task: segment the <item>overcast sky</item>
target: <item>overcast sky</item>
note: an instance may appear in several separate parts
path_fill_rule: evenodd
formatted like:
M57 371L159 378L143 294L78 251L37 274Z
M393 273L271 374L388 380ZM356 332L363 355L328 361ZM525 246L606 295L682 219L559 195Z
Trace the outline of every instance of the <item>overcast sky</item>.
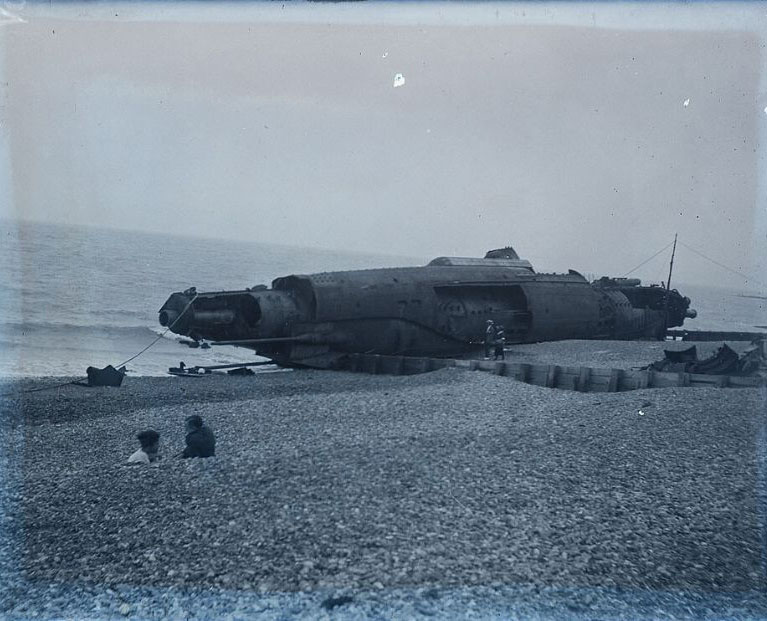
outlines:
M653 5L608 4L563 6L491 5L237 5L233 7L103 4L95 8L7 2L0 16L0 60L3 88L0 104L0 214L22 219L63 222L416 256L481 255L486 249L511 244L540 270L580 270L621 275L673 240L673 235L716 260L766 282L765 156L764 34L767 11L764 5ZM676 267L680 281L741 285L745 282L680 247ZM645 277L663 277L668 253L647 268ZM396 73L405 83L394 87Z

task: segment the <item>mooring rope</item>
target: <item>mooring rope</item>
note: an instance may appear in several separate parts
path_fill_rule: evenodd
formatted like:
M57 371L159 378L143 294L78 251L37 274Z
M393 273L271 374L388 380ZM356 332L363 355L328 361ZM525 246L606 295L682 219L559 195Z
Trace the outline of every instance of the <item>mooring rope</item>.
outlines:
M119 369L121 367L132 361L140 356L157 343L160 339L164 337L167 333L181 318L192 304L198 295L196 293L193 297L174 321L166 327L166 329L161 333L150 343L136 354L119 364L114 366Z
M187 304L176 319L161 333L150 343L134 355L121 363L112 366L117 369L136 359L152 347L170 331L186 312L198 296L196 293L193 297ZM87 380L86 376L47 386L24 390L16 392L11 392L0 394L0 398L10 396L17 394L25 394L55 389L68 385L72 385Z
M707 256L701 252L679 240L679 244L701 257L722 268L734 274L739 276L745 280L753 282L763 287L767 287L767 284L764 283L736 269L727 266Z
M664 247L658 251L650 257L626 273L621 277L625 277L632 273L650 261L669 248L674 242L670 242Z
M697 255L725 270L742 278L746 281L755 283L763 287L767 287L767 284L752 277L737 269L728 266L706 255L702 252L679 240L678 243ZM670 247L674 243L672 241L654 254L624 274L624 278L655 258Z

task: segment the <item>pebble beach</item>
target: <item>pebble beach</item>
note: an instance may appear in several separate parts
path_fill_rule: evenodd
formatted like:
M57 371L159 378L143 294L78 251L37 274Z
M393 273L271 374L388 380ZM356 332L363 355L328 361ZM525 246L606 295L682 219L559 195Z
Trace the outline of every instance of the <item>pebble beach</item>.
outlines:
M21 392L61 381L61 377L3 381L0 612L3 618L184 619L616 618L757 619L767 616L765 549L765 389L672 388L611 393L577 393L528 385L488 373L445 369L421 375L398 377L293 369L247 377L212 375L199 378L128 377L121 388L61 387L44 392ZM625 368L657 359L659 343L568 343L512 348L509 359L573 361ZM182 460L184 418L199 413L217 435L216 458ZM160 461L150 465L127 465L126 459L138 446L134 435L148 427L160 432Z

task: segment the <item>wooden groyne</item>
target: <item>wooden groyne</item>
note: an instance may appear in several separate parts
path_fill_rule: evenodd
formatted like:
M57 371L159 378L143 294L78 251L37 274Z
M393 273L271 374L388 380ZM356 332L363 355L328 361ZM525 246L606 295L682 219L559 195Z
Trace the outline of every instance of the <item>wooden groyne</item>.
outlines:
M489 372L534 385L585 392L614 392L648 388L716 386L721 387L757 387L765 384L765 378L749 376L709 375L685 373L586 367L579 367L499 361L427 358L365 354L350 354L346 370L374 374L404 375L422 373L450 367Z
M751 341L767 338L767 332L721 331L672 330L666 330L666 335L674 340L679 339L683 341Z

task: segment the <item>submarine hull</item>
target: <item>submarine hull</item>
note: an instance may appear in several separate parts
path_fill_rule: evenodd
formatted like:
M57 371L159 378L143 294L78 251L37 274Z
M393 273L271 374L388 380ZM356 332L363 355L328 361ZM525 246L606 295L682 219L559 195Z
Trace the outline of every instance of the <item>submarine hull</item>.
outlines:
M466 356L483 348L487 319L504 326L507 344L574 339L606 339L617 340L663 338L667 328L682 325L685 317L695 313L689 310L689 299L660 287L643 287L636 281L604 279L590 283L574 270L567 274L536 273L528 262L512 258L452 259L442 257L423 267L375 269L287 276L274 280L270 289L264 286L236 291L198 293L194 289L172 294L160 310L160 322L175 333L195 339L250 348L282 365L332 368L343 357L352 353L413 356L450 357Z

